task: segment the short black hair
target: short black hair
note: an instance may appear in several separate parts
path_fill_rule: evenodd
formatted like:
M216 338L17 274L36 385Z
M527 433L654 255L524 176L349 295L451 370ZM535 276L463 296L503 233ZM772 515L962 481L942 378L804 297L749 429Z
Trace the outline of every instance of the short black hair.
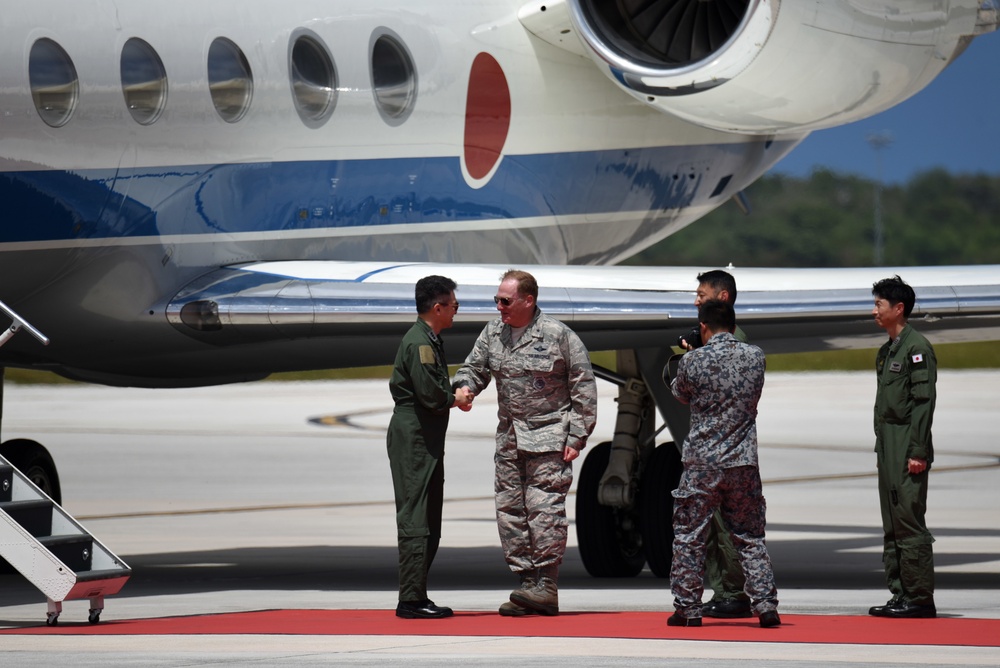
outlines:
M729 295L731 304L735 303L737 296L736 282L733 276L727 272L722 270L712 270L698 274L697 278L699 285L707 285L716 291L726 290Z
M457 284L453 280L446 277L436 275L432 275L420 279L416 284L415 289L415 301L418 314L423 314L428 312L433 308L434 304L439 303L441 297L448 297L457 288Z
M891 278L886 278L874 283L871 294L877 298L885 299L891 306L900 303L904 304L904 317L908 319L915 304L915 295L914 290L897 275Z
M705 300L706 301L699 305L698 310L699 322L706 325L711 332L715 333L723 331L733 332L736 325L735 311L732 304L718 299Z

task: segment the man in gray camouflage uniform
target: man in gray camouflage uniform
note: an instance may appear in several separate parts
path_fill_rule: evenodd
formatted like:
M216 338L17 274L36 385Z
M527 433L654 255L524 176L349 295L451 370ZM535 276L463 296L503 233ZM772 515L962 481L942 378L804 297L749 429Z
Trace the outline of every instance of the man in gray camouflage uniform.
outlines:
M779 626L777 593L771 563L765 545L765 506L758 466L756 414L764 382L765 356L758 347L735 340L735 314L732 305L720 300L707 300L699 306L700 335L705 345L682 356L671 389L676 399L691 406L691 430L683 446L684 471L674 497L674 537L671 581L676 611L666 622L671 626L701 626L706 546L712 514L720 508L723 521L733 539L746 580L746 591L762 628Z
M746 583L732 537L725 528L720 511L716 511L709 526L709 532L706 542L706 583L713 592L712 598L703 605L702 616L707 617L730 618L752 617L750 601L745 592ZM694 303L696 307L711 299L716 299L735 305L737 290L735 279L730 273L722 270L710 270L697 275L698 286ZM746 334L737 324L732 334L739 342L750 343ZM701 340L698 336L696 346L684 339L680 346L688 352L700 346Z
M596 423L597 388L588 353L578 336L564 324L537 309L538 284L530 273L511 269L504 274L494 299L501 316L486 326L454 379L455 388L468 387L477 396L489 383L491 376L496 379L499 422L496 435L495 488L498 529L507 564L520 578L521 585L500 608L500 615L558 614L558 570L566 548L568 525L565 502L572 480L572 461L578 457Z

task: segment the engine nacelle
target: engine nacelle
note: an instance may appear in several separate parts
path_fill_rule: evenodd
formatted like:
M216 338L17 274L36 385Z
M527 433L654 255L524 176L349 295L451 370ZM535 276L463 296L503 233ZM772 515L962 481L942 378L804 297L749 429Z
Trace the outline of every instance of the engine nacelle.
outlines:
M816 0L809 2L764 0L567 0L573 25L587 53L618 86L640 100L693 123L719 130L750 134L814 130L846 124L881 112L920 91L964 50L973 35L996 28L981 20L979 0Z

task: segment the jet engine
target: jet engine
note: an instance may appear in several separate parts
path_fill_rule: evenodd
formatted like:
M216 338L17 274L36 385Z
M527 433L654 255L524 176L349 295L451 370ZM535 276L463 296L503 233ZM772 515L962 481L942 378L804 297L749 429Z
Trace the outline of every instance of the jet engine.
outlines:
M623 90L646 103L698 125L729 132L759 134L820 129L856 121L889 108L921 90L962 51L974 35L996 28L996 15L978 0L958 0L944 3L934 0L816 0L808 3L777 0L566 0L572 25L590 58Z

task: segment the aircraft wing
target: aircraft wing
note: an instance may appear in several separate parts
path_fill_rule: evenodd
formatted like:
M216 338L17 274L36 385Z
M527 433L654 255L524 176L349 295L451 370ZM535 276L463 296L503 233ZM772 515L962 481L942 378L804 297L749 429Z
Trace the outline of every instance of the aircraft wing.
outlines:
M484 324L498 315L492 298L505 266L418 263L326 262L289 262L252 263L219 269L181 291L164 308L170 324L187 335L221 348L325 340L332 349L342 348L342 359L332 352L322 356L328 367L391 363L395 350L394 341L415 317L413 286L419 278L433 274L447 275L460 285L456 293L461 304L454 329L447 334L450 352L460 360ZM876 347L885 336L872 322L872 283L897 273L913 286L918 298L911 320L934 341L993 340L1000 336L1000 265L976 266L823 269L778 269L726 267L736 278L739 291L736 307L740 324L753 333L753 341L769 352ZM539 280L539 307L577 330L591 351L668 346L697 322L693 302L697 275L709 268L685 267L555 266L524 266Z

